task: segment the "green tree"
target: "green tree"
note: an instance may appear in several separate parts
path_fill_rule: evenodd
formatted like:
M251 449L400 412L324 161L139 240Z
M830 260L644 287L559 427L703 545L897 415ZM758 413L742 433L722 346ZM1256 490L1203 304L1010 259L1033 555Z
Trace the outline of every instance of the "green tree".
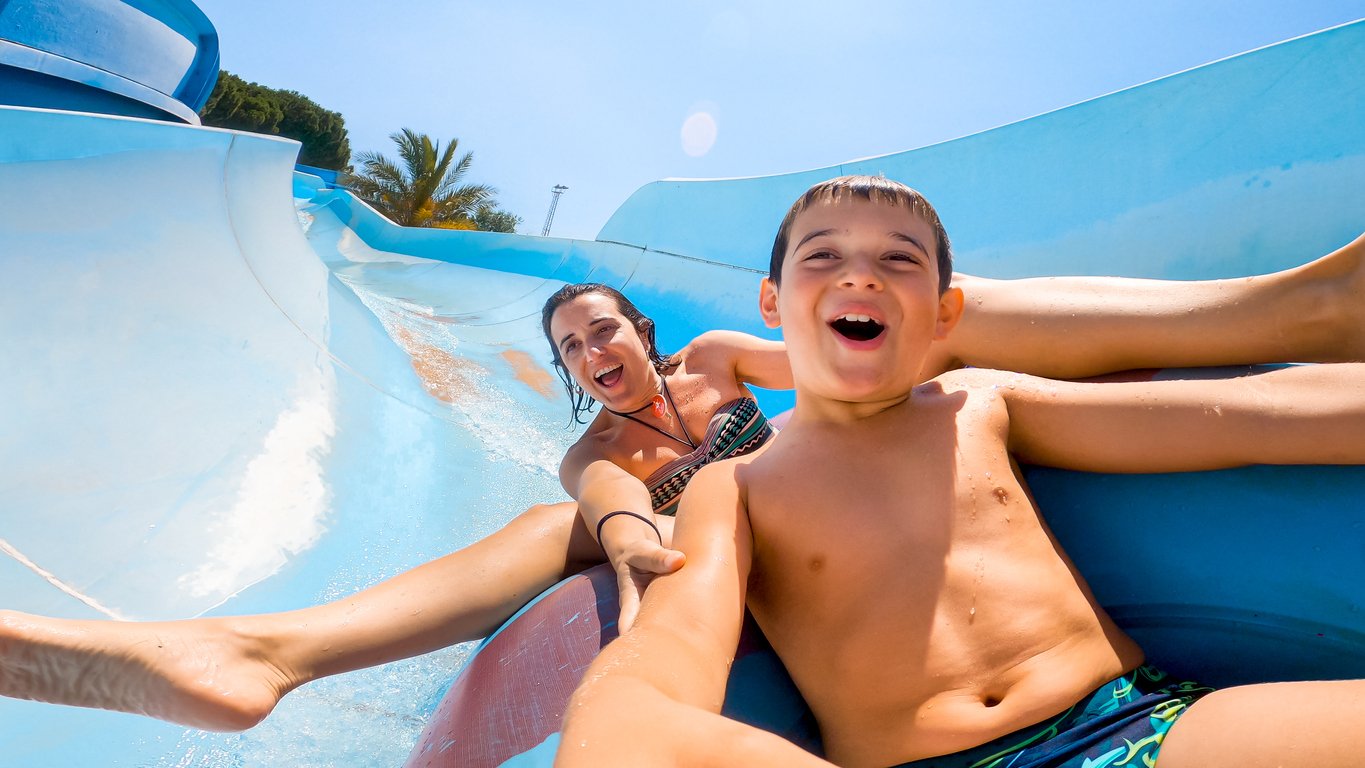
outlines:
M481 184L460 184L472 164L473 156L469 151L457 159L458 139L451 139L443 149L428 136L406 128L390 136L398 148L399 160L395 161L377 152L363 152L356 157L358 170L343 179L344 185L391 220L402 226L472 229L493 228L497 231L512 231L521 219L496 208L495 188Z
M474 221L477 229L487 231L513 233L522 222L521 218L509 212L501 210L489 205L483 205L477 210L474 217Z
M299 163L327 169L345 169L350 158L349 140L343 117L339 113L325 109L298 92L274 89L244 80L226 71L221 71L214 90L199 117L204 125L282 136L300 141L303 145L298 159Z

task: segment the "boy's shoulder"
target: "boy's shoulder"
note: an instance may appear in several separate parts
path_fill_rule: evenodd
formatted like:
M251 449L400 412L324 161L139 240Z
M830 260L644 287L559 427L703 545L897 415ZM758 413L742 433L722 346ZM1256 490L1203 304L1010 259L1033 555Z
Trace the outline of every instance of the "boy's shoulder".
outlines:
M980 368L963 368L945 372L918 386L915 391L915 397L922 404L937 398L948 398L949 402L959 401L970 402L980 406L994 404L1003 407L1008 392L1022 383L1023 375L1012 372Z
M745 454L712 462L701 468L690 482L694 482L698 479L703 479L709 482L730 482L738 484L743 484L747 472L751 471L750 467L766 455L776 438L775 437L767 443Z
M747 454L710 463L702 467L689 481L683 496L679 515L680 519L689 513L694 517L699 514L691 509L709 509L714 511L718 502L725 502L722 506L734 508L728 501L742 501L746 499L755 463L765 454L769 446L765 445Z
M997 392L1002 388L1006 388L1022 380L1023 375L1018 373L993 369L968 367L946 371L925 383L931 385L936 383L943 391L970 390L981 390Z
M968 424L993 425L1001 430L1006 429L1009 422L1009 402L1016 389L1029 387L1026 377L1013 372L976 368L965 368L946 372L917 387L917 398L922 408L926 407L933 411L949 410L956 414L952 422L960 428Z

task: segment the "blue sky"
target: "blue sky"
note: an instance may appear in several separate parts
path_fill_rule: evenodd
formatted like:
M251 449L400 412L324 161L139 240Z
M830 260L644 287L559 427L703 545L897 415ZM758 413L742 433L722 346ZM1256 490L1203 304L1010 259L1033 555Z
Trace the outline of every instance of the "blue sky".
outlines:
M224 69L265 85L296 90L346 117L353 150L392 151L388 135L406 126L444 140L455 136L476 158L469 179L498 187L500 204L523 218L522 233L540 233L555 183L569 186L558 208L552 234L591 239L635 188L661 178L750 176L801 170L923 146L1002 125L1242 52L1364 17L1365 0L1152 0L1133 2L934 0L845 0L841 2L680 0L669 3L472 3L429 0L387 4L354 0L195 0L219 30Z

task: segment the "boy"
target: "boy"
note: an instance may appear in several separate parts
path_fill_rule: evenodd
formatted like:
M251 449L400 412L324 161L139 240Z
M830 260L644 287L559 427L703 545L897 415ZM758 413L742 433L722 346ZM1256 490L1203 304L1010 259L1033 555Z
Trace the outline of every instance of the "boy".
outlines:
M931 342L946 337L962 311L962 294L948 287L951 264L947 238L933 208L914 191L883 178L849 177L816 185L794 205L779 231L760 302L766 322L783 328L797 390L796 409L784 431L762 452L703 469L685 494L675 540L689 564L651 587L635 629L605 649L572 702L558 757L562 765L827 765L772 735L718 716L745 601L819 720L827 757L835 764L873 768L939 757L922 765L1055 766L1152 765L1161 746L1161 766L1354 765L1365 751L1365 681L1255 685L1213 693L1142 666L1143 652L1105 614L1046 528L1021 481L1015 460L1094 471L1164 472L1260 463L1365 463L1365 365L1302 366L1234 380L1079 385L983 370L954 371L915 387Z

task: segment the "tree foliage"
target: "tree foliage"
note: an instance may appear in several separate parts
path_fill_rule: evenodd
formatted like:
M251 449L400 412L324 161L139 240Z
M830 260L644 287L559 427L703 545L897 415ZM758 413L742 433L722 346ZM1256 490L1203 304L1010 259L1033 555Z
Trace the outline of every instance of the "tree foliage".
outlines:
M226 71L221 71L215 88L200 115L204 125L282 136L300 141L303 145L298 159L299 163L327 169L345 169L350 159L349 141L342 114L325 109L300 93L289 90L279 90L246 81Z
M474 217L474 222L477 229L487 231L513 233L522 222L521 218L509 212L501 210L489 205L484 205L477 210Z
M403 226L472 229L511 232L520 222L520 218L497 208L494 188L489 185L460 183L472 164L473 156L469 151L456 159L458 139L451 139L444 148L428 136L406 128L390 136L398 148L399 157L396 161L376 152L363 152L356 156L358 170L344 178L342 184L394 222Z

